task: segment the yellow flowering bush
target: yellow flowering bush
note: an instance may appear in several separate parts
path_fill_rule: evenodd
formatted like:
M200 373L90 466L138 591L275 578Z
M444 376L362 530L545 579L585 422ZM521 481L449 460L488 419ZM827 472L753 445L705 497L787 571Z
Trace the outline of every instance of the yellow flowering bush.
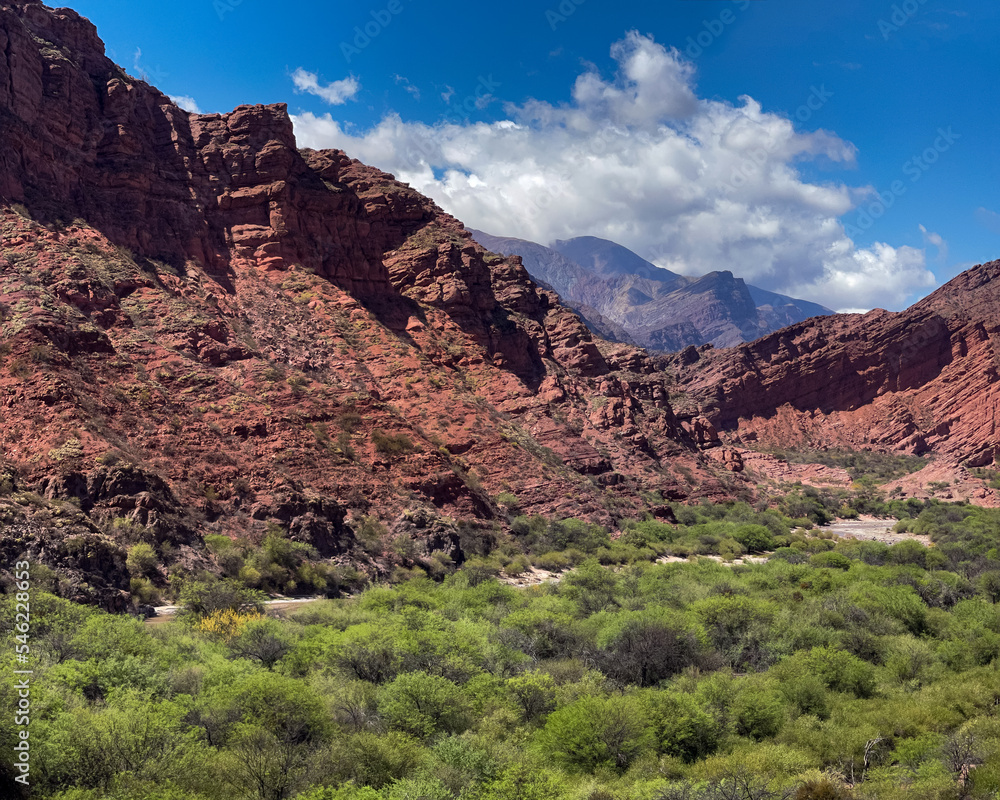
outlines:
M255 620L261 619L263 615L257 612L236 611L232 609L222 609L209 614L196 623L195 629L209 637L229 642L240 636L247 624Z

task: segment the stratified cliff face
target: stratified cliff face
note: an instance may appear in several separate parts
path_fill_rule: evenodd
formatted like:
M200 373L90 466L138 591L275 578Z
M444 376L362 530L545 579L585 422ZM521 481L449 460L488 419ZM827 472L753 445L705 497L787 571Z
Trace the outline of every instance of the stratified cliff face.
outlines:
M921 454L933 452L970 466L990 465L1000 454L1000 261L974 267L903 313L878 310L865 314L813 319L731 350L688 350L675 357L680 386L716 426L736 441L893 450Z
M122 247L176 266L192 260L218 273L252 263L277 269L298 262L348 290L368 294L385 289L389 280L379 258L384 241L369 234L356 196L330 190L337 181L338 159L334 157L312 169L297 151L291 122L283 106L243 107L228 115L188 115L157 90L133 79L107 58L93 24L67 9L53 11L38 2L4 4L0 13L0 196L8 203L23 203L42 221L82 219Z
M177 546L196 564L203 533L261 532L270 522L332 557L350 553L353 520L368 514L446 549L456 548L453 519L503 521L496 495L510 492L524 512L587 517L606 522L642 512L641 489L683 497L692 487L669 470L679 460L706 478L697 443L710 443L704 423L675 417L659 365L637 349L593 339L578 317L530 280L519 259L492 255L474 242L461 224L405 185L336 151L298 151L285 106L246 106L224 115L190 115L107 60L93 26L73 12L24 1L0 5L0 437L4 492L32 490L65 509L65 529L106 554L104 576L121 575L119 527ZM38 557L66 567L80 547L64 550L54 521L24 518L23 505L0 508L0 549L26 546ZM399 516L407 508L433 521L423 534ZM107 577L102 603L121 586L117 578Z

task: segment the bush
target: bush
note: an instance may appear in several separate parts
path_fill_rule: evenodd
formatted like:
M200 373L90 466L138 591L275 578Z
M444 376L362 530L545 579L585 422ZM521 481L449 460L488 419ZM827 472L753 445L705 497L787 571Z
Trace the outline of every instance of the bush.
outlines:
M425 739L436 732L458 733L466 728L468 721L462 696L458 686L445 678L422 672L404 673L384 687L379 698L379 709L392 728Z
M775 736L781 729L786 717L785 707L781 697L775 692L759 687L751 686L746 688L737 695L732 708L737 734L760 741Z
M740 525L731 536L738 542L750 553L759 553L774 549L774 538L771 531L762 525Z
M586 697L550 713L540 738L549 753L568 767L588 772L604 769L624 771L652 741L645 711L635 699L627 697Z
M158 560L156 553L152 546L146 543L138 543L129 548L127 552L126 565L131 575L138 577L145 577L156 571Z
M849 570L852 565L851 559L841 553L832 551L817 553L810 557L809 562L812 567L823 568Z
M359 786L380 789L411 774L422 760L423 750L418 741L406 734L391 730L381 734L365 732L348 737L336 743L331 752L334 775L344 781L352 781ZM343 800L357 800L353 795L349 795Z
M618 681L644 687L653 686L693 665L700 663L700 649L697 639L693 634L678 627L656 619L635 619L627 622L615 633L600 655L598 665L605 674Z
M690 763L710 755L718 747L721 731L717 721L692 695L675 692L658 692L649 694L647 709L658 748L661 753L680 758Z
M211 579L186 583L180 592L180 602L183 608L182 614L190 617L201 618L222 610L229 610L234 612L261 613L266 596L262 593L248 588L233 580L219 580Z
M403 433L395 434L390 434L380 429L374 429L371 435L371 439L376 451L380 454L390 456L406 455L415 451L415 446L411 438L407 435Z
M507 492L502 492L497 495L496 502L501 506L511 513L517 510L519 505L519 501L515 494Z

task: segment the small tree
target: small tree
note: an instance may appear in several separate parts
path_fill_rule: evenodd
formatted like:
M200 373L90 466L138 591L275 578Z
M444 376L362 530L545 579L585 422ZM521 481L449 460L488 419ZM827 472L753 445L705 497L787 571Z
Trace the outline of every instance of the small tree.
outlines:
M549 751L558 759L570 767L589 772L603 768L624 771L651 741L646 715L637 700L627 697L591 697L587 696L550 714L543 730L543 739Z
M186 583L182 588L180 598L183 609L182 615L200 618L215 612L227 609L239 612L261 613L266 596L261 592L247 588L236 581L228 579L220 581L210 579Z
M148 543L140 542L129 548L127 552L126 565L131 575L135 577L147 577L156 571L158 560L155 550Z
M393 728L424 738L436 732L460 732L466 728L468 721L461 692L458 686L445 678L422 672L411 672L400 675L383 689L379 703L380 712Z

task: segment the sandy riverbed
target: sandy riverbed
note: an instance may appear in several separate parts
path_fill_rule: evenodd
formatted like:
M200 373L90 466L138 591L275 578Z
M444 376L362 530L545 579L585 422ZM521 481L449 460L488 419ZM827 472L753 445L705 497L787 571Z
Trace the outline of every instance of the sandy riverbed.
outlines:
M823 529L833 532L837 537L876 541L889 545L909 540L916 541L930 548L931 542L929 536L906 533L896 533L892 530L897 521L893 519L882 519L873 517L863 516L856 520L838 520Z

